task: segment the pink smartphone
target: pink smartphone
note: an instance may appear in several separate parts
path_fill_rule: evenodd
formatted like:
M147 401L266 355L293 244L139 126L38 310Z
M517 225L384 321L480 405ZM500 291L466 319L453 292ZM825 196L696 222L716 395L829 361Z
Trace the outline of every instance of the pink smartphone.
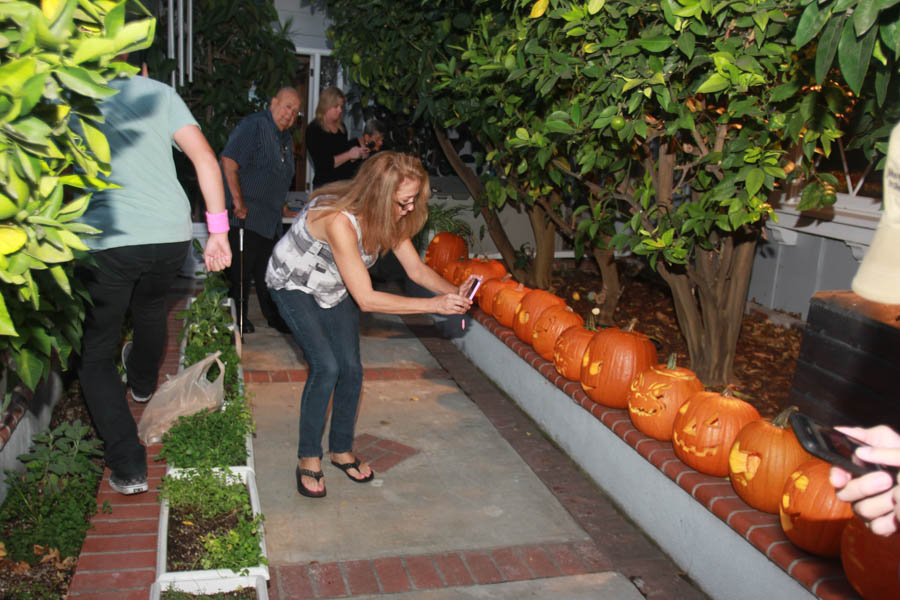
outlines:
M472 283L470 290L466 293L466 297L470 300L474 299L474 297L481 285L483 280L482 276L476 276Z

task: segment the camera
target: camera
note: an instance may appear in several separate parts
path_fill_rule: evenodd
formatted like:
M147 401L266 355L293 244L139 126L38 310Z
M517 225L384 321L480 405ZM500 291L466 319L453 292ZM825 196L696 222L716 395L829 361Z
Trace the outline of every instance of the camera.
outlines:
M366 147L371 151L374 151L376 145L375 141L368 141L370 142L366 143Z

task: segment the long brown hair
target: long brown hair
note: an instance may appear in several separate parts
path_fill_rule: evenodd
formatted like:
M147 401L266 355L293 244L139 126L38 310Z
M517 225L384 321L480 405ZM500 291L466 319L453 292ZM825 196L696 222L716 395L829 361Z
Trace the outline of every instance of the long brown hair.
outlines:
M430 179L419 159L413 156L391 151L382 151L364 161L360 170L352 180L335 182L325 185L314 192L310 200L323 196L319 205L330 212L346 210L359 218L365 254L385 253L407 238L411 238L423 227L428 215L427 202L430 195ZM402 217L398 222L395 218L395 208L398 187L408 180L419 182L419 191L415 198L413 210Z
M337 87L332 86L322 90L315 112L315 120L323 130L326 130L325 115L328 110L338 105L340 100L346 100L343 92ZM342 133L346 133L343 122L338 120L338 128Z

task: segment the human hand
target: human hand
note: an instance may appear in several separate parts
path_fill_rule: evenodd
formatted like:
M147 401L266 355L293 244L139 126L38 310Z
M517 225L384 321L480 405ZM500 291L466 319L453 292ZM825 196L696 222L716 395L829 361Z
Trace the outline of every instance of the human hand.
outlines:
M233 210L235 218L240 219L245 219L248 211L246 205L241 201L235 201L233 206Z
M231 265L232 254L227 235L227 233L211 233L204 249L204 260L207 270L211 272L220 271Z
M363 146L357 145L350 149L350 153L353 160L357 160L364 159L368 158L369 154L369 149Z
M461 295L454 293L450 293L434 297L436 308L432 311L441 314L463 314L467 312L472 305L472 301Z
M878 471L857 477L838 467L831 467L830 482L838 490L837 497L842 500L853 503L853 509L867 524L871 531L879 535L887 536L897 531L900 517L900 481L885 471ZM882 425L870 429L843 427L837 429L871 446L857 449L856 456L862 461L900 467L900 435L889 427Z

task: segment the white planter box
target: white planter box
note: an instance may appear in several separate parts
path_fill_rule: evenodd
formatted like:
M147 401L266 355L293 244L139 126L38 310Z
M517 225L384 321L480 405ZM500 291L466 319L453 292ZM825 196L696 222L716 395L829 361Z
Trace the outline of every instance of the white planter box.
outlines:
M253 577L252 576L216 579L189 581L171 582L164 585L157 581L151 586L150 600L160 600L162 592L172 590L195 594L212 594L233 591L244 588L253 588L256 592L255 599L260 600L268 600L267 584L265 579L259 576Z
M247 568L245 575L228 569L181 571L167 571L167 542L169 511L169 501L164 500L161 506L158 533L157 562L157 577L156 581L163 589L183 585L194 585L212 580L232 579L242 577L258 577L268 580L270 576L268 565L260 565ZM233 467L228 470L247 485L250 497L251 507L254 515L261 514L258 492L254 474L250 469L239 467ZM260 543L262 556L267 557L264 528L260 527ZM184 477L189 470L179 470L171 476L178 477Z
M237 469L245 469L255 474L255 458L252 440L252 434L248 434L245 438L245 444L247 452L247 459L245 463L241 465L231 465L230 468ZM166 474L180 476L186 471L190 471L190 469L180 468L167 464L166 470Z

